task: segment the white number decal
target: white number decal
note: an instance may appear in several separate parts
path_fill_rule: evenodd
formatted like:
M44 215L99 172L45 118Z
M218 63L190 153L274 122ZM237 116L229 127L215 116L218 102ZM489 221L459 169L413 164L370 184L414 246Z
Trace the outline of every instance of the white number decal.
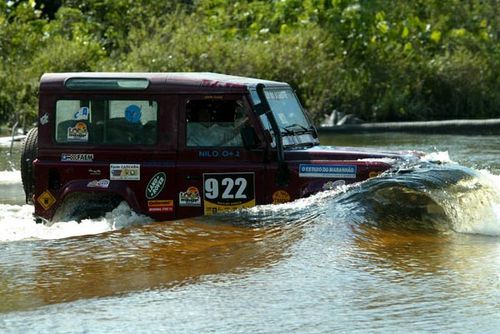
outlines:
M240 199L246 199L248 195L244 194L244 192L246 190L247 184L247 180L243 178L237 178L235 181L235 185L240 187L236 193L235 198Z
M247 195L245 193L247 186L247 180L241 177L234 180L231 178L225 178L221 180L221 186L224 190L222 194L222 199L247 199ZM209 178L205 180L205 196L209 199L214 199L218 198L219 194L219 187L218 180L213 178ZM233 190L236 185L237 189L236 194L233 194Z
M205 194L208 199L214 199L218 197L219 195L219 189L217 180L212 178L210 178L205 181Z
M233 179L229 178L225 178L221 181L221 185L224 187L226 187L222 195L222 198L225 199L233 199L234 197L234 196L231 192L234 186L234 182Z

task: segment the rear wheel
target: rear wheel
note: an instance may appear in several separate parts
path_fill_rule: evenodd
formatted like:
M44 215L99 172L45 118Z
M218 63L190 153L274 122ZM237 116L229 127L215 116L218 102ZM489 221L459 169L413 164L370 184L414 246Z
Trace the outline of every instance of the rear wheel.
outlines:
M66 221L70 221L74 220L79 222L84 219L94 219L104 217L108 211L109 213L118 206L123 200L121 197L115 194L104 192L92 192L88 193L76 192L68 195L57 209L51 220L59 222Z
M33 203L33 198L35 181L33 167L33 162L36 158L38 153L38 130L36 126L28 132L22 147L21 159L20 163L21 165L21 176L24 190L26 197L26 203Z

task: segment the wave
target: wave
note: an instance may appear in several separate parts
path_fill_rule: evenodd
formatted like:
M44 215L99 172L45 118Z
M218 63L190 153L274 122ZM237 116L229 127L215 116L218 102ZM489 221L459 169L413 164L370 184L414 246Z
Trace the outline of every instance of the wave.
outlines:
M500 236L500 177L492 174L485 170L480 171L464 167L454 163L436 164L431 164L421 159L419 165L384 174L376 178L370 179L359 184L350 191L343 194L335 199L336 203L353 214L358 216L358 220L365 224L375 225L381 228L394 228L412 230L429 230L441 232L451 232Z

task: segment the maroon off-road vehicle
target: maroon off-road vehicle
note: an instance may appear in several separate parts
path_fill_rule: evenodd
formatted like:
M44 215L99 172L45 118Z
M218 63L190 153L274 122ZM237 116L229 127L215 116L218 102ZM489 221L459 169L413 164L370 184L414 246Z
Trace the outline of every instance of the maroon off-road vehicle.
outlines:
M29 132L22 151L22 178L27 201L34 203L37 220L79 219L101 215L124 201L135 211L161 221L216 213L263 204L287 202L338 186L364 180L391 168L386 158L399 158L400 154L319 146L317 131L305 113L291 87L287 83L210 73L58 73L43 75L40 81L38 126Z

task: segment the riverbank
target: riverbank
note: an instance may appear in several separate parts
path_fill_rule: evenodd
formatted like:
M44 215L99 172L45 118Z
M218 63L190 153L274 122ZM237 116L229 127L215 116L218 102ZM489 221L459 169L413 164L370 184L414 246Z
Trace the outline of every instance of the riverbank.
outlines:
M413 133L434 134L469 134L496 135L500 134L500 119L492 119L472 120L456 120L434 121L412 122L396 122L350 124L324 127L318 127L318 132L323 133L372 133L395 132Z

